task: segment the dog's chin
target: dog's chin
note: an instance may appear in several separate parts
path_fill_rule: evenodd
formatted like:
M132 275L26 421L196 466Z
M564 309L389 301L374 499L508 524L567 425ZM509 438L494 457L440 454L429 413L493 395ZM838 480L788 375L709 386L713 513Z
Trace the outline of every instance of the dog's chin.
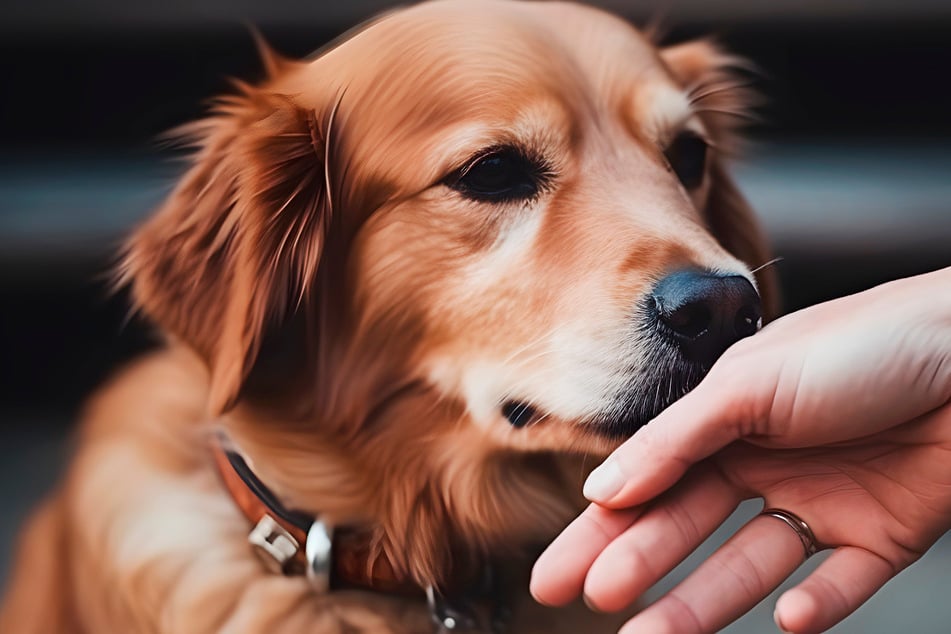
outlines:
M592 421L589 427L595 434L614 441L626 439L699 384L709 369L684 359L679 353L669 350L658 350L647 365L652 371L633 377L626 389L620 393L611 407Z

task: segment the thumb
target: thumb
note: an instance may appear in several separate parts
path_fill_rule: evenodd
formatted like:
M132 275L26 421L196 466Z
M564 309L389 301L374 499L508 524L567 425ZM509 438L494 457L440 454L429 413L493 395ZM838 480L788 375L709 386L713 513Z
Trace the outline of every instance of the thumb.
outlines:
M597 468L590 474L584 486L584 494L589 500L610 508L625 508L646 502L669 488L694 464L741 437L750 408L744 407L743 396L709 376L692 391L663 411L616 450Z

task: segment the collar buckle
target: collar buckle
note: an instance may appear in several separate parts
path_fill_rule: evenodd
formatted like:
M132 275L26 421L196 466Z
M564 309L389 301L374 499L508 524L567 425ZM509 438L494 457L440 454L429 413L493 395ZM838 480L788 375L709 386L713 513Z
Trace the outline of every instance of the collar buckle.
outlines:
M248 535L248 541L255 553L269 571L276 573L284 573L300 548L298 541L270 515L264 514Z

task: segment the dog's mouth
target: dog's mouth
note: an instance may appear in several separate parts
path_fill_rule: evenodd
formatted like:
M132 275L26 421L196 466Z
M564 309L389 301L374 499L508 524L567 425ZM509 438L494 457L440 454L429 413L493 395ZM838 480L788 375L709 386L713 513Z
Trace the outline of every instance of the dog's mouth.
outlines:
M626 390L619 394L612 405L608 410L591 421L589 427L594 433L613 440L628 438L653 419L665 409L696 387L710 369L695 363L685 362L679 359L672 362L665 371L654 373L649 378L632 380Z
M629 378L624 388L617 393L603 411L578 423L589 433L614 441L629 437L668 407L697 386L708 372L710 366L687 359L672 346L660 341L654 341L650 347L652 352L642 367L630 369L627 374ZM560 417L552 416L527 400L511 399L501 404L500 413L512 427L518 429L530 428L552 418L552 424L560 424Z
M629 437L677 400L697 386L706 373L705 369L695 364L687 363L676 363L666 372L658 374L648 380L632 380L626 390L616 398L613 404L603 412L582 423L586 431L610 440L619 440ZM501 414L513 428L520 429L531 427L545 420L548 416L526 401L508 400L501 406Z

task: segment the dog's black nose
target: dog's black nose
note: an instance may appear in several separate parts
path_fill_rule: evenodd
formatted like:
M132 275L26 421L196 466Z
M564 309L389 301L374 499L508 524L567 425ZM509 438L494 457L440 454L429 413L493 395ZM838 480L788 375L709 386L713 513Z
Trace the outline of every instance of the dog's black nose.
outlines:
M708 271L686 270L673 273L664 278L654 287L651 296L659 330L678 345L686 358L705 367L710 367L728 347L740 339L754 334L758 329L761 317L760 299L753 285L744 277L737 275L720 275Z

